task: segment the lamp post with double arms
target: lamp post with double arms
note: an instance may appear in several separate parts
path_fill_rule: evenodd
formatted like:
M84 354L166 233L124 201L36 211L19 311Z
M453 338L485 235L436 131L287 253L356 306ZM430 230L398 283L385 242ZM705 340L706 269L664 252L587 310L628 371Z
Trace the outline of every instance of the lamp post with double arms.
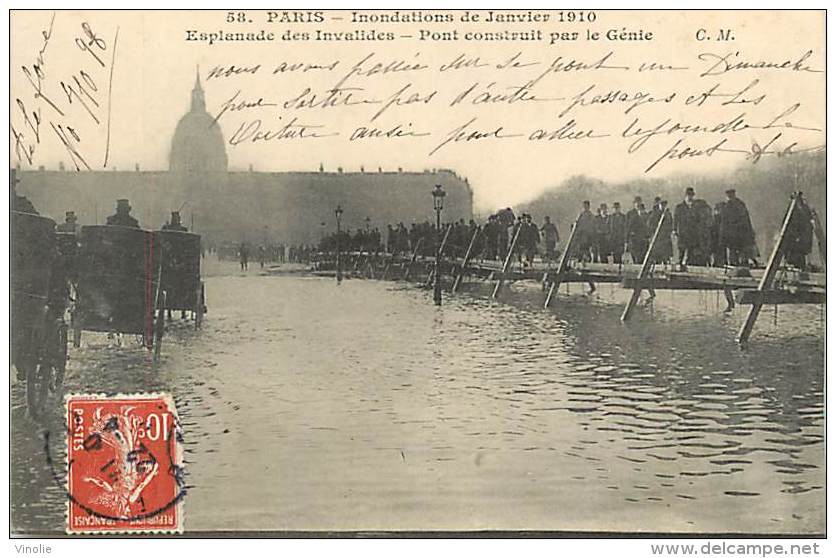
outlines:
M335 210L335 212L337 230L336 237L336 278L338 285L342 281L341 258L341 219L343 212L343 210L339 204Z
M434 289L434 301L435 305L441 305L442 301L441 280L441 244L442 240L441 229L441 213L443 209L443 204L446 193L440 184L437 184L432 192L434 208L436 212L436 257L435 266Z

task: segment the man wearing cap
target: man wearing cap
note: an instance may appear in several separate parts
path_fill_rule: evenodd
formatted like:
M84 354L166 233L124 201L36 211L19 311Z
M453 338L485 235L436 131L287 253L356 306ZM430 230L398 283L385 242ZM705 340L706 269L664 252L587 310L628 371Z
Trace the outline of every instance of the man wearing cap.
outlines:
M620 202L612 202L613 212L609 217L609 248L613 256L613 263L621 265L627 237L627 219L625 214L621 212Z
M140 228L138 221L130 215L131 207L127 199L118 199L117 201L116 214L107 217L106 224L111 225L123 226L136 228Z
M736 190L732 188L726 191L727 200L723 205L721 216L720 239L721 244L727 248L728 252L727 260L729 265L737 266L746 263L747 255L754 252L755 234L747 207L743 201L736 197Z
M172 211L170 221L162 226L162 230L166 230L186 232L188 229L182 225L181 220L180 211Z

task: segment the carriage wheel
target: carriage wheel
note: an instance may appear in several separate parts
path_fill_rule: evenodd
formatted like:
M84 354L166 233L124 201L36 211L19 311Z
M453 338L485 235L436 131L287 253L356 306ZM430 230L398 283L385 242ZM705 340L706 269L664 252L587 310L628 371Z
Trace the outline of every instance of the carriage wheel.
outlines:
M166 301L166 292L161 290L159 298L156 319L154 323L153 340L153 359L155 363L159 361L162 339L165 331Z
M70 312L70 326L73 332L72 338L73 348L79 348L81 344L82 330L80 325L80 321L77 315L78 310L77 307L71 307Z
M196 303L195 318L195 328L198 329L202 327L202 323L205 310L205 286L203 282L200 282L200 288L198 294Z
M37 419L43 415L53 373L54 363L49 353L51 338L56 332L52 332L49 308L45 306L32 331L30 339L30 355L27 359L26 370L26 393L28 410L31 417Z
M56 365L53 380L51 387L52 391L56 391L62 386L65 374L68 357L68 325L61 319L58 325L58 343L56 357Z

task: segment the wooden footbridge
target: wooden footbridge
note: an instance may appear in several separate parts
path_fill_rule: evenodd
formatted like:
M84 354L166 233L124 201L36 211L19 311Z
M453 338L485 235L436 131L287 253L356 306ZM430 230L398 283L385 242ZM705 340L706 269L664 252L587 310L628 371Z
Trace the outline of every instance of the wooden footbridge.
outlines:
M439 271L446 278L451 292L456 292L465 280L481 280L492 284L492 297L497 299L506 283L525 280L541 282L545 293L544 308L554 307L558 301L558 289L562 284L577 283L587 284L593 292L597 283L616 283L633 292L621 316L622 321L629 320L640 299L643 289L652 298L657 290L682 290L723 291L729 311L735 304L751 306L737 337L738 344L746 346L763 305L804 304L826 304L826 274L791 268L783 265L788 229L799 204L804 203L800 192L794 194L786 211L778 237L764 268L683 266L653 263L653 258L665 220L672 218L669 212L664 212L656 226L643 262L639 264L594 263L579 261L575 258L574 226L559 260L555 262L535 262L524 267L515 261L518 234L513 235L508 251L502 261L476 259L472 253L479 231L474 232L463 258L442 258ZM352 252L340 255L343 276L412 281L432 284L436 271L435 256L420 256L421 241L409 256L382 253ZM335 255L319 254L315 264L319 273L334 274ZM826 263L826 248L824 232L812 211L814 230L822 263ZM449 237L449 227L443 236L441 247L442 254Z

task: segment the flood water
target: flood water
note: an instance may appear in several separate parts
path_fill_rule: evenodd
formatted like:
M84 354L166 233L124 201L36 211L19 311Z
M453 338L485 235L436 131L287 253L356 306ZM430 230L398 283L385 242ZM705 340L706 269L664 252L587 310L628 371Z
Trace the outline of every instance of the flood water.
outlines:
M86 334L81 349L71 349L65 391L117 393L166 390L174 396L183 427L188 490L184 500L186 530L503 530L800 533L824 533L824 322L818 306L765 308L746 352L733 341L746 309L725 316L715 293L663 293L652 306L637 310L628 325L618 321L627 293L604 284L592 298L573 285L568 299L562 287L555 309L545 311L538 284L512 285L502 301L489 301L486 287L445 297L443 307L432 306L432 292L402 283L308 277L241 274L229 263L206 278L208 313L201 332L182 324L166 333L161 364L155 369L132 337L119 346L102 335ZM62 464L65 445L61 400L55 397L53 413L40 428L26 417L24 390L15 382L12 387L12 530L29 532L64 531L65 494L47 464L43 433L50 432L49 453Z

